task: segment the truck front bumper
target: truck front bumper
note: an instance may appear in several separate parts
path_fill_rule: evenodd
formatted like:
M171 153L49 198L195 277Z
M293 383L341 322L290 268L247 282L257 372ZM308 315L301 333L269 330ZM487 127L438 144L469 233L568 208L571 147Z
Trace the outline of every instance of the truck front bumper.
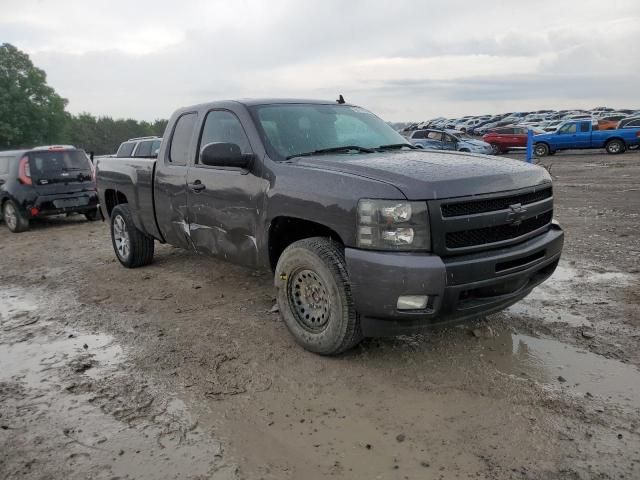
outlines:
M559 225L553 224L548 232L515 246L466 255L443 258L435 255L411 253L379 252L347 248L345 252L355 308L361 316L364 336L385 336L416 332L430 326L464 320L497 312L515 303L529 294L531 290L552 275L559 261L564 241L564 233ZM397 310L398 297L406 295L428 296L427 308L420 310Z

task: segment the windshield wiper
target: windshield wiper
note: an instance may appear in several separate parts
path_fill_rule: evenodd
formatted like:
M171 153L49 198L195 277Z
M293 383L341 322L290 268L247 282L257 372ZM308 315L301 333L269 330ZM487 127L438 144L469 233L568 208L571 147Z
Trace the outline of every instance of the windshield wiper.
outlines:
M412 149L418 149L415 146L407 143L400 143L398 144L394 144L382 145L376 148L376 150L386 150L401 149L402 147L406 147Z
M375 150L368 148L360 146L355 145L346 146L334 147L316 150L314 151L296 154L286 157L286 161L296 157L300 157L318 155L326 154L331 153L336 153L352 151L356 151L360 153L374 153Z

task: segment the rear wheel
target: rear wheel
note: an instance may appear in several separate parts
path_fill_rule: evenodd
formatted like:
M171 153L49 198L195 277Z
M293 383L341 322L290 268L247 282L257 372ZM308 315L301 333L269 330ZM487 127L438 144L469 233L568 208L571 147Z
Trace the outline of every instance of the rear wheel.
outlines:
M111 232L113 248L120 263L127 268L135 268L152 263L154 252L154 239L136 228L131 215L130 210L127 204L116 205L111 214Z
M491 144L492 153L493 155L497 155L497 154L501 153L501 149L499 145L494 143L495 144Z
M612 139L614 140L610 140L606 145L605 148L608 154L617 154L622 153L626 150L625 145L623 141L616 139Z
M7 226L11 232L15 233L19 233L25 231L29 228L29 220L21 214L16 204L11 200L5 202L3 209L3 218Z
M539 143L534 145L534 154L538 157L543 157L548 155L550 150L547 144L541 143Z
M359 317L353 305L344 255L341 245L327 238L313 237L295 242L286 248L278 260L275 275L278 305L285 323L296 342L309 351L324 355L335 355L354 347L362 338Z

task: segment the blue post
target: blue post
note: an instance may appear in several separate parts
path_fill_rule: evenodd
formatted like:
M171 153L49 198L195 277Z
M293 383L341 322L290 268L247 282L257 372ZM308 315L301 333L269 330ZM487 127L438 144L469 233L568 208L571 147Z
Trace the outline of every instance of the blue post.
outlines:
M526 160L528 163L532 163L533 159L533 133L532 129L528 129L527 134L527 139L526 156Z

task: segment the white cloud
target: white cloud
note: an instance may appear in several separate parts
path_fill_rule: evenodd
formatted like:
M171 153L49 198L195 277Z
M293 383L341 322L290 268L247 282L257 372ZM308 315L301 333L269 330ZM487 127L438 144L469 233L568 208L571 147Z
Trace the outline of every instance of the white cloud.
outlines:
M636 0L511 2L415 1L267 0L125 1L3 0L0 38L26 50L48 74L51 85L70 100L70 110L149 119L168 116L177 106L223 98L270 96L291 96L333 99L339 92L391 120L551 107L588 107L602 104L637 107L637 86L640 82L640 57L633 54L633 46L640 44L640 4Z

